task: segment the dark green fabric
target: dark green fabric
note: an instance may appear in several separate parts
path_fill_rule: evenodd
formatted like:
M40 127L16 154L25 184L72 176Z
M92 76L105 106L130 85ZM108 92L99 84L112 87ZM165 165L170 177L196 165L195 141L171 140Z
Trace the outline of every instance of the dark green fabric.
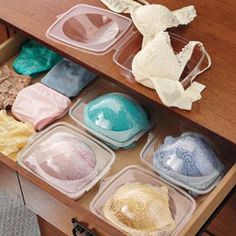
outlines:
M13 63L13 67L16 72L20 74L27 75L33 77L37 76L40 72L46 71L50 69L59 62L62 58L62 57L49 49L43 46L32 40L31 40L24 44L22 48L19 56L17 57Z

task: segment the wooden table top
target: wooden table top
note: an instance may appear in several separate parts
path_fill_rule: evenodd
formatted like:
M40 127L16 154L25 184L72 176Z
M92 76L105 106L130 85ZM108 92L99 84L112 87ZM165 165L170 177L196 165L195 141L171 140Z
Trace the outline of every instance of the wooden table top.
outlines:
M106 7L98 0L40 0L27 0L23 1L19 0L0 0L0 19L4 22L14 26L53 49L74 61L105 77L128 87L146 96L157 103L161 109L169 111L187 121L198 125L222 137L231 143L236 145L236 80L234 79L236 72L235 61L236 43L235 45L236 32L234 28L236 24L235 15L236 1L224 0L219 1L209 0L205 1L203 0L195 1L185 0L181 1L175 0L170 0L148 1L162 4L173 10L189 5L194 4L197 11L197 18L187 26L178 28L176 32L190 40L198 40L202 42L210 55L213 63L212 67L197 78L198 81L206 85L207 87L202 94L202 99L193 105L192 111L185 111L173 108L168 108L164 107L155 91L127 79L121 75L118 66L113 62L112 58L113 52L100 56L91 55L53 41L46 38L45 33L51 24L56 20L56 16L64 12L76 4L80 3L95 4L102 7Z

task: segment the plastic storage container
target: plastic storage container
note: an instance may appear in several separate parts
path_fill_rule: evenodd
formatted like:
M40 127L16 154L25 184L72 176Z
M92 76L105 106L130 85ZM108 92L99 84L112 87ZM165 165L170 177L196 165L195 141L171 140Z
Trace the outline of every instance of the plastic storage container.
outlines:
M121 74L125 76L130 79L134 78L132 72L132 62L135 55L141 50L142 42L142 36L138 31L125 42L118 48L113 56L114 61L120 68ZM190 82L193 77L198 71L202 70L208 66L208 62L207 58L205 54L198 45L194 50L191 58L188 62L181 76L180 80L184 87L188 87ZM180 52L184 46L188 44L188 40L185 39L174 33L170 33L171 44L176 54Z
M128 147L136 141L157 122L158 118L158 114L157 109L155 105L149 102L144 98L139 96L135 97L135 101L136 101L143 107L146 112L148 116L149 126L145 129L141 130L128 140L121 142L112 139L90 128L85 124L84 119L84 110L87 104L98 97L107 93L116 92L120 93L127 94L125 90L114 84L108 81L103 80L101 81L97 81L95 85L88 91L86 95L79 99L70 110L69 114L73 120L75 120L78 124L103 141L113 148L113 149L124 148Z
M84 4L80 4L73 7L66 12L58 16L58 18L46 32L47 37L86 52L98 55L102 55L108 53L112 48L116 51L113 56L113 60L120 68L121 74L132 80L134 78L132 74L131 66L133 58L137 52L141 49L142 41L142 35L137 31L130 18L121 15L99 7ZM194 51L190 61L187 64L184 71L181 76L180 80L183 84L184 87L188 87L195 74L208 66L208 61L205 53L198 45ZM175 34L170 33L171 38L171 42L175 52L178 53L189 41Z
M129 166L124 169L115 175L111 177L101 185L100 189L98 193L93 200L90 205L91 211L96 215L105 221L109 222L105 217L102 210L104 205L117 190L121 186L127 183L134 182L147 183L158 187L167 186L169 191L168 190L169 199L170 197L169 203L172 216L174 219L176 224L176 228L172 231L171 235L177 235L189 220L196 207L196 203L192 197L179 188L172 185L168 183L161 178L157 176L153 173L137 166Z
M46 34L49 38L55 39L65 43L83 50L87 50L91 53L100 54L107 53L110 48L121 38L123 34L127 32L130 27L132 23L131 19L127 17L118 14L104 9L89 5L80 4L73 7L58 18L47 31Z
M159 124L156 129L149 134L148 140L142 150L140 154L141 159L145 165L149 167L168 181L185 189L189 191L191 194L195 196L199 194L205 194L211 191L217 184L223 175L224 169L223 164L218 161L214 163L219 163L218 168L218 176L213 182L211 178L208 179L208 175L204 176L186 176L182 174L184 178L189 178L189 182L194 184L189 185L183 182L178 177L174 177L170 174L168 172L165 168L161 169L156 169L153 163L154 158L154 154L160 147L164 142L165 138L169 136L173 140L177 137L185 136L189 134L193 134L199 137L204 139L212 148L212 149L217 156L218 152L215 149L213 143L204 136L186 127L174 127L174 124L172 128L163 126ZM177 169L179 168L177 167L182 165L181 159L178 163L174 164L173 160L174 154L169 154L170 158L167 165L170 165ZM183 158L188 158L188 153L184 151L184 149L191 149L188 145L183 148L184 155ZM204 188L204 189L199 187L203 185L209 186ZM204 165L211 165L213 164L205 163ZM206 184L202 185L202 180ZM190 158L189 163L191 164ZM193 172L193 169L190 170ZM206 177L206 179L202 179Z
M70 198L77 199L84 193L89 190L102 178L106 175L115 159L115 155L113 151L106 147L105 145L73 126L63 122L58 123L53 125L41 132L32 139L29 145L20 152L17 158L17 162L23 167L60 191ZM89 166L94 165L90 173L83 176L82 175L86 172L86 160L88 160ZM66 139L61 139L60 142L54 140L58 140L58 134L62 134L69 137ZM78 152L77 150L73 149L79 143L83 148ZM95 161L92 159L87 158L90 153L94 154ZM62 144L69 141L70 147ZM50 139L51 145L47 144ZM86 153L85 149L90 151ZM68 167L68 163L72 163ZM77 157L79 162L76 161Z

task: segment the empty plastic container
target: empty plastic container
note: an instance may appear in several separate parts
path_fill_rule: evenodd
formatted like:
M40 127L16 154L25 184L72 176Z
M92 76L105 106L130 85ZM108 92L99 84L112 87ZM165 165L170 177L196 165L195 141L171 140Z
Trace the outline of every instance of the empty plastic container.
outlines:
M28 146L21 151L17 158L18 163L26 169L45 181L69 197L75 199L79 198L84 192L88 191L102 178L106 175L115 159L115 154L110 149L100 142L73 126L63 122L60 122L49 127L34 137Z
M177 235L186 224L190 218L196 207L194 199L189 195L185 192L179 188L167 183L161 178L157 176L153 173L142 168L138 166L129 166L124 169L115 175L104 181L100 188L98 193L93 200L90 205L91 211L96 215L105 221L109 222L104 215L103 208L106 203L117 190L120 187L128 183L136 182L149 184L155 187L161 188L160 187L164 186L168 187L169 203L170 210L176 226L170 235ZM151 233L150 235L157 236L167 234ZM148 235L150 234L139 234L142 235Z
M105 53L121 38L123 34L127 32L133 22L127 17L121 15L98 7L82 4L80 4L73 7L69 10L63 14L56 20L48 30L46 34L49 38L58 40L64 43L92 53L99 54Z

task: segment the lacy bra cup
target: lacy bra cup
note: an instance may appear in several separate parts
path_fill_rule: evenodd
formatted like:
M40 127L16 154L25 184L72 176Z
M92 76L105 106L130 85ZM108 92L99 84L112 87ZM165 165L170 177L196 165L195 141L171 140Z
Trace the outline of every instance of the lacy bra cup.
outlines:
M199 46L201 51L203 52L208 60L208 65L202 70L196 68L192 73L191 83L195 77L210 67L211 63L210 57L205 50L201 42L195 41L190 41L179 53L175 54L170 41L170 35L166 32L160 32L155 35L155 37L148 42L135 56L132 63L132 71L136 81L144 85L145 86L156 90L162 102L167 106L171 107L171 106L183 109L191 110L192 104L195 101L199 100L201 97L201 92L205 87L204 85L194 82L185 90L179 79L187 63L190 59L196 46Z
M162 176L170 181L196 193L204 193L202 192L212 187L216 183L217 179L222 176L224 169L223 165L218 158L211 146L204 137L196 133L184 133L178 137L167 136L164 141L164 142L156 151L154 155L153 164L156 169Z
M117 1L111 0L99 0L104 4L111 10L118 13L129 13L131 8L139 6L141 6L141 2L143 4L148 4L148 2L144 0L132 1L134 0L115 0Z
M85 108L84 114L84 118L85 124L93 130L97 132L102 134L107 137L118 142L124 142L128 140L134 136L143 129L147 129L149 123L147 115L144 109L134 100L130 97L124 94L115 92L103 95L99 97L87 104Z
M168 189L164 186L160 188L147 184L136 182L128 183L120 187L119 188L106 203L103 208L103 212L106 218L118 227L128 233L128 235L142 236L157 235L168 235L175 227L175 222L172 217L171 212L169 206L169 202Z
M173 27L177 27L179 25L185 25L190 23L196 16L196 11L193 5L189 6L174 11L170 11L167 7L159 4L149 4L151 5L138 6L131 8L130 12L133 22L139 31L144 37L143 44L144 45L153 38L154 38L157 33L162 32L169 28Z
M66 132L60 131L55 133L50 136L37 146L37 149L33 151L29 157L24 161L25 165L40 176L45 179L53 185L56 186L66 192L70 193L74 193L79 190L83 187L90 181L96 177L96 155L90 146L86 143L80 140L73 134Z

